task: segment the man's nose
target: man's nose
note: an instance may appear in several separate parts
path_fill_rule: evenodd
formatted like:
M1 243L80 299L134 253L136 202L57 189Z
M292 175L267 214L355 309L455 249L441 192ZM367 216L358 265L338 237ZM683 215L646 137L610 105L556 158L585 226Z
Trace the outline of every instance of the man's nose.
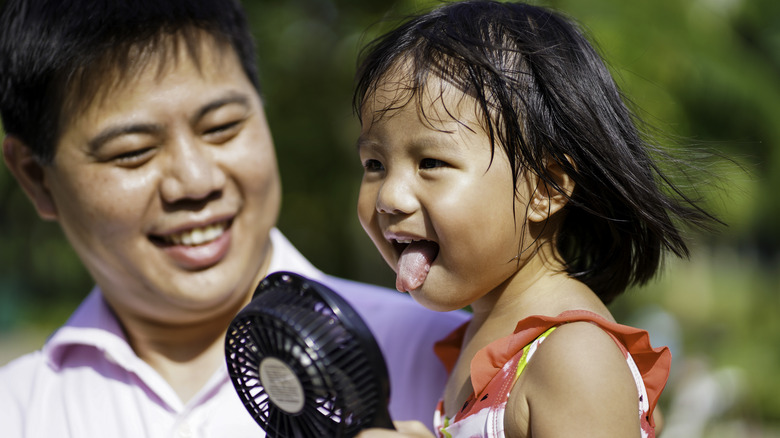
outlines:
M174 203L185 200L197 201L205 199L222 190L226 181L226 176L219 164L213 152L215 146L202 143L193 135L181 135L172 143L168 145L170 152L167 165L161 187L161 195L166 203Z

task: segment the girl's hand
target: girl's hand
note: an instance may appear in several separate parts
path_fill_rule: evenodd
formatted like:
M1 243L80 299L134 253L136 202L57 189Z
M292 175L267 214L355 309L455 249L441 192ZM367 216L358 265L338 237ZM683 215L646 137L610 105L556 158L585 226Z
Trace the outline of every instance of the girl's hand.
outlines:
M393 423L396 429L395 431L386 429L376 428L363 430L355 438L399 438L403 437L416 438L435 438L435 437L424 424L418 421L395 421Z

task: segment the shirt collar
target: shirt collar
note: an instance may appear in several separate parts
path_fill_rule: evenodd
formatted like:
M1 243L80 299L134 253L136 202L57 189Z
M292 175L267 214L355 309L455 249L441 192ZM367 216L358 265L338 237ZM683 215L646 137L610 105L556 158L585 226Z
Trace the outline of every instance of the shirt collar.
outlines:
M274 228L270 232L270 236L272 244L273 252L270 264L269 263L268 274L279 271L287 271L294 272L317 281L322 281L326 277L324 273L312 265L292 244L278 229Z
M135 356L128 344L122 329L116 317L105 301L99 287L95 286L88 296L71 316L68 321L53 334L43 347L43 352L49 363L54 369L60 369L70 346L78 345L94 347L102 351L110 361L123 364L128 363L124 360L128 354Z

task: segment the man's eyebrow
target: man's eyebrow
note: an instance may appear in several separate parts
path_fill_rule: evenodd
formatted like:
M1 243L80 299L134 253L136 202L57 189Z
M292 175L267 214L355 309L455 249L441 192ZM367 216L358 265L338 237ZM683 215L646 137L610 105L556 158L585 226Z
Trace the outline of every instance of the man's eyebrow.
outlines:
M88 141L88 147L90 152L96 152L105 144L114 139L124 135L135 134L159 134L164 129L161 125L150 123L139 123L137 124L129 124L112 126L107 128Z
M130 124L113 126L104 130L88 141L88 148L93 153L100 149L103 145L114 139L124 135L135 134L160 134L164 129L162 125L151 123L139 123L137 124ZM191 121L195 122L210 112L229 104L235 103L250 107L249 99L246 95L239 93L230 93L230 94L212 101L199 108L193 116Z
M199 120L207 114L223 106L234 103L242 105L246 107L250 107L249 98L244 94L236 92L237 93L230 93L222 97L208 103L199 108L193 116L191 120L193 123Z

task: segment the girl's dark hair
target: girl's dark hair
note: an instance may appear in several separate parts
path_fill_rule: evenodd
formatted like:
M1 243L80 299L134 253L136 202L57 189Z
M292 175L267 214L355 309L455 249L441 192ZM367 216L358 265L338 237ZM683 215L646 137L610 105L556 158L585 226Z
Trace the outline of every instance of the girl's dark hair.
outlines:
M550 10L519 3L501 3L493 1L467 1L445 5L426 14L408 19L403 24L369 44L361 54L353 103L356 113L390 74L404 74L410 91L384 107L384 112L403 105L415 96L419 100L430 76L447 81L475 99L484 117L484 126L495 153L496 143L502 147L511 164L515 186L526 170L534 173L549 187L560 189L547 169L549 160L555 160L576 183L554 243L569 275L585 283L607 304L630 285L646 283L659 270L664 249L684 258L689 254L679 226L680 221L703 226L714 219L670 181L654 160L667 156L646 140L637 127L641 123L629 110L603 61L573 22Z
M62 124L73 109L70 104L85 105L105 85L105 71L119 72L120 80L133 74L134 61L148 62L151 52L170 49L167 45L180 43L174 36L179 37L193 56L198 56L199 39L205 34L211 35L217 44L233 49L250 81L259 89L254 43L243 10L237 0L7 0L0 14L0 113L6 133L17 136L28 145L41 163L48 164L53 159ZM169 62L168 52L158 57L160 62ZM67 102L70 97L79 102Z

